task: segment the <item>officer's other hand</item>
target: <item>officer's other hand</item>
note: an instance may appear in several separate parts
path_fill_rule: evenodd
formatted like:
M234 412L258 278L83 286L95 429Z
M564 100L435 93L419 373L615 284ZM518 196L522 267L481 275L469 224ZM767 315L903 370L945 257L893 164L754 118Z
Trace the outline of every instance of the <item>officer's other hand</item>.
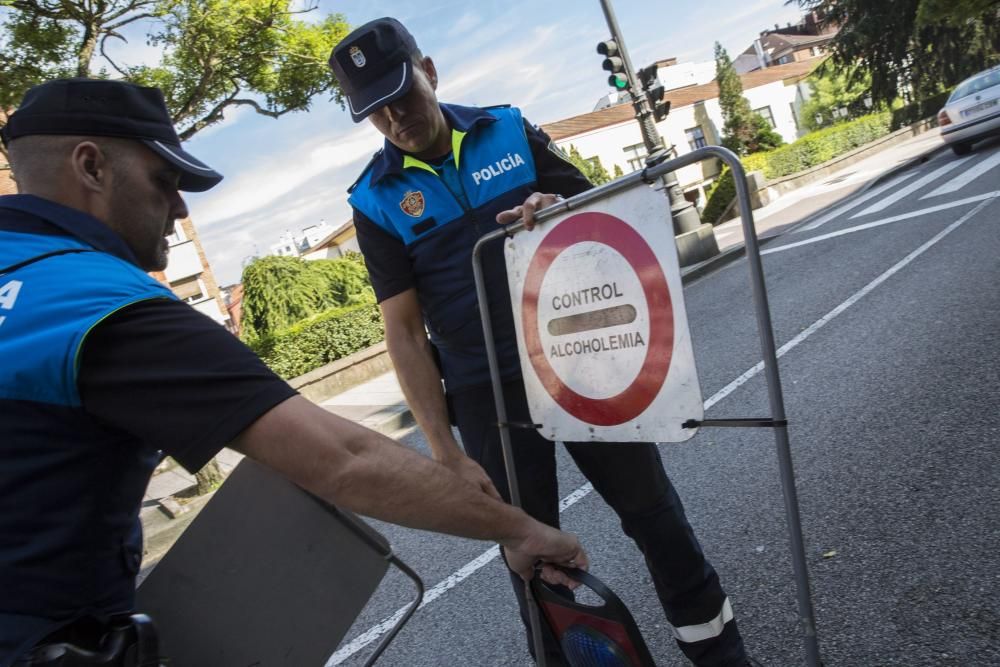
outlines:
M522 205L513 208L499 213L496 217L497 223L503 225L512 223L523 217L525 229L529 230L533 229L535 225L535 213L547 207L552 205L562 199L560 195L536 192L530 195Z
M463 479L497 500L503 501L498 491L483 468L473 460L464 454L460 454L447 460L437 460L443 465Z
M589 566L589 558L575 536L556 529L536 521L527 536L514 545L508 545L505 549L505 557L509 568L527 582L533 576L536 563L542 561L541 576L549 584L566 586L573 590L580 584L552 565L587 570Z

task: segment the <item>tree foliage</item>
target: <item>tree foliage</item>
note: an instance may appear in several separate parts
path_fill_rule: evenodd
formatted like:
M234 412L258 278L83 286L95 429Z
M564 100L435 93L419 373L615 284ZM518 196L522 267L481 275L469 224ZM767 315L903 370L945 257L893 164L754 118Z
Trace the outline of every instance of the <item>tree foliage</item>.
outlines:
M268 337L286 328L330 309L374 301L374 296L364 264L352 259L319 260L309 261L295 257L269 256L254 261L244 269L242 281L244 287L242 328L241 337L247 341Z
M290 0L0 0L6 6L0 13L0 108L15 108L28 87L49 79L68 76L102 78L113 76L163 89L172 118L183 140L221 120L226 109L244 105L272 118L307 108L315 95L326 92L343 101L326 61L334 45L350 30L342 16L333 14L316 21L303 21L298 15L311 10L294 11ZM163 51L159 63L128 65L115 62L106 48L109 41L126 39L125 33L145 32L147 43Z
M801 106L801 122L810 132L839 121L846 120L870 113L873 103L870 97L871 78L866 71L854 76L849 72L837 72L831 67L821 66L808 80L811 92L810 98Z
M997 2L926 0L796 0L802 9L822 11L826 20L841 27L831 44L832 60L840 72L847 73L853 83L866 75L871 77L871 93L875 103L889 104L901 97L908 100L925 98L953 86L971 74L997 61L1000 48L1000 13Z
M1000 8L1000 0L921 0L917 12L917 25L926 26L943 23L950 23L954 25L959 25L964 22L978 17L991 10L996 11Z
M571 163L578 168L591 183L595 185L600 185L610 181L611 177L597 156L590 158L583 158L579 151L572 143L569 148L568 158Z
M743 95L742 83L727 52L717 41L715 45L716 79L719 89L719 101L724 123L722 135L722 145L741 155L774 148L784 143L781 135L774 131L763 117L753 112L748 101Z

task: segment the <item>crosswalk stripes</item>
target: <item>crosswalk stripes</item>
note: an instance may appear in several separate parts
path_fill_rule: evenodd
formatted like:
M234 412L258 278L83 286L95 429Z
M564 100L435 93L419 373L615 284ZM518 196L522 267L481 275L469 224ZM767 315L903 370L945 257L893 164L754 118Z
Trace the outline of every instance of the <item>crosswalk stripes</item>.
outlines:
M804 240L765 249L760 251L761 256L785 251L794 248L809 245L830 239L906 220L917 218L974 203L992 200L1000 197L1000 190L989 192L959 200L950 201L942 204L919 210L904 213L813 237Z
M975 156L970 156L949 162L922 177L872 205L851 216L851 219L881 211L919 190L941 180L944 175L962 165Z
M987 172L1000 165L1000 150L990 156L982 160L970 168L928 194L924 195L921 199L926 199L956 192Z
M872 199L897 186L914 176L916 172L908 172L899 176L853 200L849 201L846 205L837 207L815 220L797 229L798 232L808 231L816 228L858 206Z

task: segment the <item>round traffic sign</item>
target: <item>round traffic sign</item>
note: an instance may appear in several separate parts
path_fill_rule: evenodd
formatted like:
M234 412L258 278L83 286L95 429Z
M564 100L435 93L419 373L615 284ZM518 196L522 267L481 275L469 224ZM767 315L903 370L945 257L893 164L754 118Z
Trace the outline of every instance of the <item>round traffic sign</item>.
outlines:
M545 389L565 411L584 422L600 426L614 426L636 418L654 401L670 369L674 338L673 308L667 280L654 252L638 232L619 218L601 212L583 212L570 217L558 224L542 241L531 260L525 275L522 302L522 327L525 347L531 364ZM616 394L602 397L587 396L573 388L560 376L548 357L540 334L539 301L546 274L558 257L568 249L580 243L602 243L621 255L638 278L644 302L630 305L646 310L649 324L648 341L644 346L645 354L638 372L629 384ZM616 317L622 312L622 307L612 309ZM613 321L599 326L614 326Z

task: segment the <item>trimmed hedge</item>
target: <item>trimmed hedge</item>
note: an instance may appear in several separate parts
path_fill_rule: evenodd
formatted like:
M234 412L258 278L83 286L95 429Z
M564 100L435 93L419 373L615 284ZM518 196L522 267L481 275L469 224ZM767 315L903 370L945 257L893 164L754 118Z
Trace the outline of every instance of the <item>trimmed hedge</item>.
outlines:
M268 337L254 342L251 347L271 369L284 379L289 379L303 374L336 360L380 342L384 339L384 325L378 304L370 303L328 310Z
M741 159L746 172L762 171L766 179L770 180L797 173L818 165L886 135L890 132L892 116L889 112L883 112L840 123L809 134L792 143L771 151L752 154ZM735 184L729 169L725 168L709 192L706 206L702 215L704 221L716 224L736 195Z

